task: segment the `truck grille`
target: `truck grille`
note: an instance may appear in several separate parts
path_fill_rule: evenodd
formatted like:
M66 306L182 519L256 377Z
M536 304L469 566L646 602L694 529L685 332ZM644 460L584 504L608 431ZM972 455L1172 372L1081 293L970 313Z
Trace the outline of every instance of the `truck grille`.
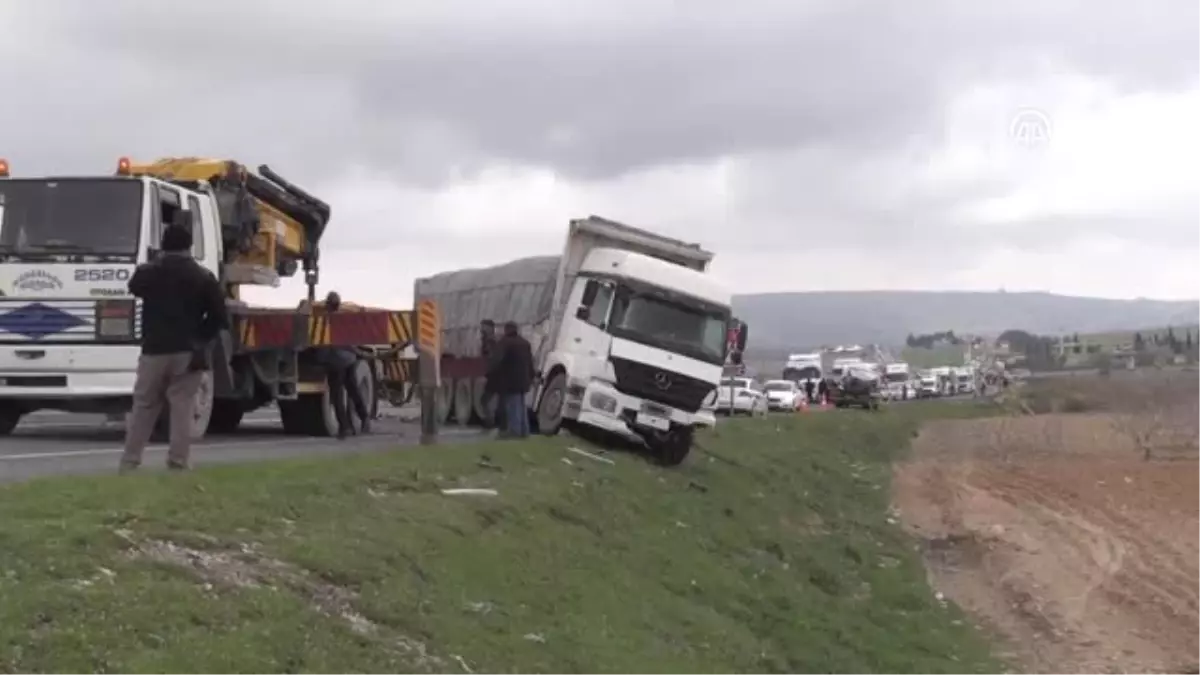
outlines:
M639 397L691 413L698 411L701 407L704 400L715 388L712 383L638 362L616 357L609 357L614 367L617 390L625 394Z
M64 343L75 344L95 341L95 300L81 299L42 299L3 297L0 301L0 343L27 343L34 342L42 344ZM141 302L137 301L136 307L134 338L139 340L141 333Z

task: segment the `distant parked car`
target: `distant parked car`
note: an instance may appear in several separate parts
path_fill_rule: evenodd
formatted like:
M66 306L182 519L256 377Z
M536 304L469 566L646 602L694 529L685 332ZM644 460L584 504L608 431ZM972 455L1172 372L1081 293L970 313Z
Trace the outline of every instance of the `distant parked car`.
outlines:
M768 412L767 397L762 392L743 386L722 386L716 390L714 408L716 412L728 414L764 415Z
M803 398L805 394L796 382L789 380L772 380L765 383L763 387L763 392L766 396L766 403L769 411L794 411L800 408Z

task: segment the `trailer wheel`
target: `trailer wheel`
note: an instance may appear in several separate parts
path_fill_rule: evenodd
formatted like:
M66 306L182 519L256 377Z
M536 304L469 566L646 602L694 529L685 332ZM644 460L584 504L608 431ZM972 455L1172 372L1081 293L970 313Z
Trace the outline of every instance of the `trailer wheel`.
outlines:
M498 403L498 396L486 396L486 387L487 379L483 377L476 377L473 382L472 391L473 397L473 412L477 420L485 427L493 426Z
M536 416L538 431L542 434L552 436L558 433L563 423L563 408L565 400L567 378L565 372L559 371L548 382L543 391L537 407Z
M468 426L472 421L474 409L473 378L464 377L454 381L453 398L454 416L456 423L460 426Z
M336 436L338 427L336 417L327 390L319 393L309 393L301 394L293 401L279 401L280 416L285 433L293 435L302 435L320 437Z
M354 370L354 382L357 386L367 409L369 419L374 419L378 413L378 404L376 382L370 360L359 360L356 364ZM352 417L356 416L355 412L348 407L348 411Z
M443 379L436 393L436 401L438 421L442 424L448 424L454 411L454 402L455 380L451 379Z

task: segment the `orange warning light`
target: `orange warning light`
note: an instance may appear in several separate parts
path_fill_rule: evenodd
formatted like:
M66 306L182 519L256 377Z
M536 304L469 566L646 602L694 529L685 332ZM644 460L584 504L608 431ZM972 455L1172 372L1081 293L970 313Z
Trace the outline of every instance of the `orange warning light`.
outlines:
M121 157L118 161L117 168L117 175L129 175L131 168L131 162L129 158L125 157Z
M9 177L9 165L8 161L4 159L0 159L0 178L5 178Z

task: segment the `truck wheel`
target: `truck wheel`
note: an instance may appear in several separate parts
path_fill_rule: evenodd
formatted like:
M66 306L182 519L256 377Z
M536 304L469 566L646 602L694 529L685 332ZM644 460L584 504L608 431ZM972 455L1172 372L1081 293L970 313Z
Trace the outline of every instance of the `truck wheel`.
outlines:
M235 432L239 427L245 413L239 400L228 399L216 399L213 403L213 407L208 427L208 434L226 434Z
M370 361L361 360L356 363L353 375L354 381L358 388L367 409L368 419L374 419L378 413L378 404L376 382ZM348 409L351 415L356 416L354 412Z
M5 436L10 435L18 424L22 416L22 412L14 406L8 405L2 405L0 408L0 436Z
M440 424L447 424L450 420L453 410L454 387L455 381L450 379L443 379L436 393L437 417Z
M487 427L491 426L495 418L496 409L498 397L493 396L489 397L485 397L486 384L487 380L483 377L478 377L473 379L472 390L473 413L483 426Z
M459 378L454 383L453 396L454 418L459 426L468 426L472 421L474 409L474 398L472 390L472 378Z
M646 442L662 466L678 466L685 460L689 453L694 439L694 430L690 427L680 427L665 435Z
M305 393L290 401L279 401L280 418L286 434L324 437L335 436L339 427L327 390L319 393Z
M552 436L558 434L563 422L562 412L565 400L566 384L567 380L565 372L558 372L549 382L543 390L537 409L536 417L539 433Z

